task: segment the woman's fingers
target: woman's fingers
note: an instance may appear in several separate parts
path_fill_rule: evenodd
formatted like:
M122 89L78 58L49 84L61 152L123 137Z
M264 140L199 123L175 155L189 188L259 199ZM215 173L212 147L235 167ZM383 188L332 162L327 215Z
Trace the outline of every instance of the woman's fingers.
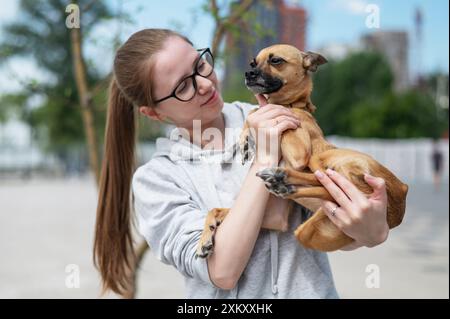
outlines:
M288 119L286 119L279 122L279 123L275 125L273 129L277 131L280 135L283 132L288 129L294 129L298 128L299 124L300 123L296 123L294 120Z
M261 116L265 118L274 118L278 116L284 115L288 116L292 118L298 119L298 118L293 112L288 109L283 107L284 108L275 108L264 113Z
M289 119L295 123L295 129L300 125L300 121L293 111L283 106L274 104L268 104L266 98L260 94L255 95L255 96L260 106L265 106L259 108L255 113L250 114L247 120L251 127L258 128L269 127L273 127L277 125L281 122ZM292 128L293 126L292 124L287 126L285 124L282 126L285 131L287 127Z
M268 104L268 102L264 95L260 94L256 94L255 97L259 105L262 107Z
M273 127L278 123L284 120L289 120L293 121L299 125L300 125L300 120L294 115L287 110L279 109L274 109L264 114L258 114L258 111L253 113L248 117L247 121L250 127L256 128Z
M343 191L324 173L319 170L317 170L314 174L322 185L327 189L330 194L339 205L339 206L343 207L346 211L351 211L352 205L351 201Z
M295 124L300 125L300 120L296 119L297 118L293 118L290 116L284 115L280 115L273 119L275 121L275 125L283 121L293 121Z
M280 132L284 132L283 131L289 128L295 129L299 127L300 123L300 122L290 118L282 116L274 119L269 119L265 120L259 124L259 126L258 130L261 129L264 131L268 131L272 132L272 135L278 135L274 133ZM284 129L280 131L280 128Z
M365 174L365 181L373 188L373 192L371 196L369 197L372 199L379 199L383 201L387 201L386 184L384 179L383 178L375 177L371 175L367 174Z
M326 173L340 188L341 188L350 199L352 202L361 204L367 202L367 199L365 195L352 183L346 178L337 172L333 170L327 168Z
M260 116L265 115L267 115L267 113L272 112L275 110L277 110L287 112L292 112L287 108L280 105L272 104L268 104L263 107L258 108L256 112L252 113Z
M324 200L322 203L322 208L324 212L335 225L340 229L345 229L348 224L349 226L350 220L345 211L339 207L336 203L330 201Z

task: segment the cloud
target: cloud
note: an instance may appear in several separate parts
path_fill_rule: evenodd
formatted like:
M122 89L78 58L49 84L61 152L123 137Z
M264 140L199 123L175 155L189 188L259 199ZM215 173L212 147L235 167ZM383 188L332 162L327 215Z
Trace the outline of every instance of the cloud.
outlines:
M2 8L0 11L0 24L3 22L12 20L16 17L19 7L19 1L17 0L10 0L8 1L2 1Z
M330 5L332 9L338 10L342 10L354 15L361 15L366 13L365 10L368 4L366 1L362 0L331 0Z
M23 83L27 83L32 80L43 82L43 81L53 83L54 77L50 74L40 69L32 59L25 57L19 58L13 58L2 65L0 69L0 95L6 93L10 93L19 91L23 87Z

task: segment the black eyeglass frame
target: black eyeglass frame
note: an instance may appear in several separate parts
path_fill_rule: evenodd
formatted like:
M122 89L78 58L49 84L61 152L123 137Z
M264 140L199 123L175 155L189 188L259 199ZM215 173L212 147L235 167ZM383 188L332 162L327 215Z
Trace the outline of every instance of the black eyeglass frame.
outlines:
M205 48L201 49L197 49L197 51L202 52L198 58L195 62L195 67L194 71L191 75L187 76L181 80L177 86L174 89L171 94L163 98L157 100L153 102L155 105L161 102L173 97L182 102L187 102L191 100L195 97L197 90L197 83L195 79L196 76L198 75L204 78L207 78L213 73L214 69L214 57L212 53L209 48ZM189 78L192 78L192 82L194 87L195 92L193 96L190 98L186 100L180 99L182 98L177 97L175 93L180 85ZM206 53L209 53L211 57L212 61L212 65L211 72L207 75L201 75L198 71L198 63Z

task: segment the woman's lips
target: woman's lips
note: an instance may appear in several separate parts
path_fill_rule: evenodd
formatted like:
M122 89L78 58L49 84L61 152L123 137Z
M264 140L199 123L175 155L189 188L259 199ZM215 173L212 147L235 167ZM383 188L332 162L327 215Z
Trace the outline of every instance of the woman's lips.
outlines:
M214 91L211 97L204 103L201 105L203 106L207 105L211 103L216 100L216 99L218 95L217 90L214 90Z

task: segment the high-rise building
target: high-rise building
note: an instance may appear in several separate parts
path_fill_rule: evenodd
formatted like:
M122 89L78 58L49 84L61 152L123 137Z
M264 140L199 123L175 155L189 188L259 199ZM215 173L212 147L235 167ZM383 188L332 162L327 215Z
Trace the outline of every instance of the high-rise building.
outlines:
M282 0L267 0L265 1L256 1L249 11L249 21L243 21L237 27L240 32L228 33L225 43L227 55L225 61L224 77L222 80L222 86L224 90L231 89L238 86L242 87L244 80L244 72L249 68L249 64L259 51L265 47L275 44L281 43L293 45L304 51L306 38L306 23L307 15L305 9L297 5L288 5ZM233 6L241 2L237 1L230 7L233 11Z
M306 27L306 11L303 7L287 6L282 0L279 9L279 13L281 19L279 25L279 34L281 43L290 44L294 46L303 51L306 45L305 41Z
M407 89L410 85L409 81L408 54L408 34L404 31L379 31L363 36L362 40L363 46L367 49L372 50L381 54L385 57L389 64L393 73L394 79L394 89L398 92Z

